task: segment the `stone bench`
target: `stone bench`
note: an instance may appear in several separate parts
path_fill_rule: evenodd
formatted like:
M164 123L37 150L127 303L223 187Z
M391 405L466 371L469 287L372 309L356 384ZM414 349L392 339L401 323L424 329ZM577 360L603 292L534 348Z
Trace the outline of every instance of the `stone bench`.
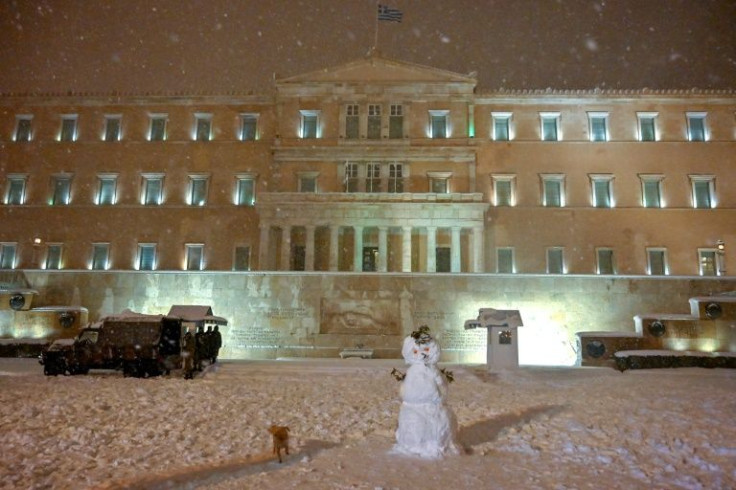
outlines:
M365 359L369 359L373 357L373 349L357 348L350 348L342 350L339 354L342 359L354 357Z

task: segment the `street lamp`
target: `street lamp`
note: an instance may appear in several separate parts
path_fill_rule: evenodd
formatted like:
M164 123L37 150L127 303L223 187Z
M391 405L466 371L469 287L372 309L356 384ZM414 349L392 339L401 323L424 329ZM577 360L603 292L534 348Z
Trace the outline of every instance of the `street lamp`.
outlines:
M718 271L718 275L723 275L726 273L725 264L725 242L719 239L716 243L717 267Z
M33 268L38 268L37 260L38 252L42 244L42 239L36 236L33 240L33 249L32 264L31 264Z

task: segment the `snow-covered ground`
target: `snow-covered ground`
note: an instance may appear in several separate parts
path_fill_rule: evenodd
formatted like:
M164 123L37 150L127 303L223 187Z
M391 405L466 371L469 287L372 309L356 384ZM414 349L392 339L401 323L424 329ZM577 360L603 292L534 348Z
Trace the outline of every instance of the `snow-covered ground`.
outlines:
M528 368L491 374L479 366L447 366L456 375L447 398L459 421L459 439L466 453L434 462L390 455L400 405L399 384L389 373L394 366L405 371L400 360L300 360L220 363L191 382L176 376L147 379L124 378L116 372L97 372L86 376L46 377L35 360L0 359L0 489L168 488L199 488L225 490L257 488L342 489L610 489L736 489L736 370L691 368L620 372L601 368ZM291 427L291 453L281 465L270 455L270 436L266 429L273 423Z

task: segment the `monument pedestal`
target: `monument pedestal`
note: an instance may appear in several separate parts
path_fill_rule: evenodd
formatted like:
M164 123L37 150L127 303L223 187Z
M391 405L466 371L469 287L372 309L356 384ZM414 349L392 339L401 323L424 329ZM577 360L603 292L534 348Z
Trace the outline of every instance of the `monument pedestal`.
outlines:
M523 326L519 310L498 310L490 308L479 309L478 319L468 320L464 324L465 329L487 328L487 365L490 370L517 368L519 363L518 327Z

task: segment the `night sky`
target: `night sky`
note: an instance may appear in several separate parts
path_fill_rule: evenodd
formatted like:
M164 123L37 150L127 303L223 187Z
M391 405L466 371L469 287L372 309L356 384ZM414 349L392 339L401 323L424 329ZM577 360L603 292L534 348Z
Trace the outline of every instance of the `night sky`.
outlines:
M374 44L376 1L365 0L0 0L0 93L38 92L145 93L227 93L268 92L274 76L285 77L344 63L364 56ZM480 90L511 89L642 89L736 89L736 0L388 0L383 3L403 11L403 23L380 22L378 50L387 57L463 73L477 72Z

